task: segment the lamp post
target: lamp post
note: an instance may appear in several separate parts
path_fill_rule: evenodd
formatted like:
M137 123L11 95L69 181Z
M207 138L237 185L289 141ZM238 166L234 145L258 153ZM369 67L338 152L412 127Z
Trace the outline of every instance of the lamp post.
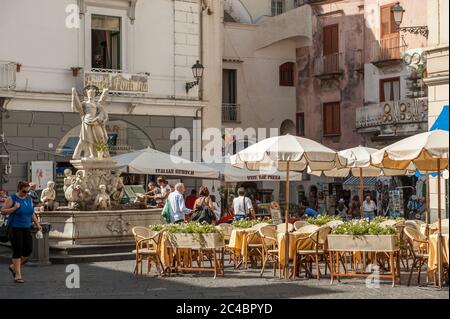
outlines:
M391 9L394 21L399 31L407 32L410 33L415 34L419 34L425 37L426 38L428 38L428 35L429 31L427 26L416 26L404 27L400 27L401 24L403 19L403 15L405 11L398 1Z
M199 84L201 79L203 76L204 67L200 62L198 59L195 64L192 67L192 69L193 75L196 81L191 82L187 82L185 87L186 89L186 93L188 93L190 89L191 89Z

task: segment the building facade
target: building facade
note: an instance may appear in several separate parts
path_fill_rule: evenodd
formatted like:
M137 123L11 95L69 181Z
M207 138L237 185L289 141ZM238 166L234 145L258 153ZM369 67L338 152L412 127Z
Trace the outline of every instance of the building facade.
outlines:
M428 0L427 24L429 29L428 46L426 51L427 65L427 75L424 80L428 90L429 111L428 116L428 124L430 128L441 112L444 105L449 105L449 17L448 13L449 7L449 2L440 0ZM433 221L437 219L438 199L438 185L436 177L430 177L430 216ZM449 181L447 175L447 179L442 179L441 190L442 215L448 218L449 208Z
M80 116L71 110L71 88L75 87L81 97L90 84L99 88L108 87L111 92L107 100L107 109L110 119L107 129L109 135L112 155L139 149L149 146L168 153L179 137L171 135L173 128L184 128L190 137L186 158L194 159L195 144L199 154L201 147L200 134L193 134L196 119L205 125L220 123L218 112L208 112L208 107L220 109L220 75L214 68L221 67L221 52L209 49L221 42L214 33L223 15L222 2L201 0L158 0L154 1L96 0L41 1L22 0L0 3L0 36L3 44L0 48L0 87L1 127L6 148L2 149L2 188L13 192L19 180L31 178L30 163L37 161L54 161L57 180L64 168L71 166L69 162L78 138ZM205 66L203 80L188 91L185 83L194 81L192 67L199 59Z

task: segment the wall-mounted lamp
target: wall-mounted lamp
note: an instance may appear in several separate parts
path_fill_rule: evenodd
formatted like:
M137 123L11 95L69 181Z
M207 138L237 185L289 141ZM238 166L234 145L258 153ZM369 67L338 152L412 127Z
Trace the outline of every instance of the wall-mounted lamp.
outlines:
M193 75L196 80L196 81L186 83L186 93L188 93L190 89L191 89L199 84L203 76L204 67L200 62L198 59L195 64L192 67L192 69Z
M394 21L400 32L401 31L406 32L414 34L419 34L425 37L426 38L428 38L429 31L427 26L418 26L404 27L400 27L401 24L403 19L403 15L405 11L398 1L391 9L391 11L393 15Z
M137 0L130 0L129 2L128 15L131 24L134 24L135 16L135 12L136 4Z

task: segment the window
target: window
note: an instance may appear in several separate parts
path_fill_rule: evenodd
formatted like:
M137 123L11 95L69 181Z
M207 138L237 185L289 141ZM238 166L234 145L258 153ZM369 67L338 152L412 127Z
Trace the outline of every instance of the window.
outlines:
M334 102L330 103L323 103L323 136L332 135L341 135L340 112L340 102Z
M301 112L296 114L296 130L297 136L305 136L305 119L304 112Z
M380 102L391 101L396 101L400 100L400 79L401 78L398 77L394 78L384 79L380 80Z
M339 31L338 24L334 24L334 25L325 26L323 29L323 55L325 56L335 54L339 52Z
M392 8L395 4L390 4L388 5L382 6L380 9L380 24L381 36L382 38L393 34L397 34L398 32L398 28L395 23L393 15L391 10Z
M284 13L284 0L271 0L271 14L272 16L276 16Z
M223 91L222 100L224 104L233 104L233 105L237 104L237 74L236 70L232 69L224 69L223 72Z
M282 86L294 86L294 63L290 62L286 62L288 63L285 63L279 67L279 85Z
M121 17L110 16L93 14L91 17L91 61L93 68L110 69L121 69Z

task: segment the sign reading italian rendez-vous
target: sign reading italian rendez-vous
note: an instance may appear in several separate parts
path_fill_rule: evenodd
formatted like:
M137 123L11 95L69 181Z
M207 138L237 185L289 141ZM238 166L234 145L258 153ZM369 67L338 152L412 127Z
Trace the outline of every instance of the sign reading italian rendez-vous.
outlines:
M149 77L146 75L136 74L118 73L96 72L84 72L84 87L92 85L97 87L101 90L107 87L111 92L128 93L147 93L149 89Z

